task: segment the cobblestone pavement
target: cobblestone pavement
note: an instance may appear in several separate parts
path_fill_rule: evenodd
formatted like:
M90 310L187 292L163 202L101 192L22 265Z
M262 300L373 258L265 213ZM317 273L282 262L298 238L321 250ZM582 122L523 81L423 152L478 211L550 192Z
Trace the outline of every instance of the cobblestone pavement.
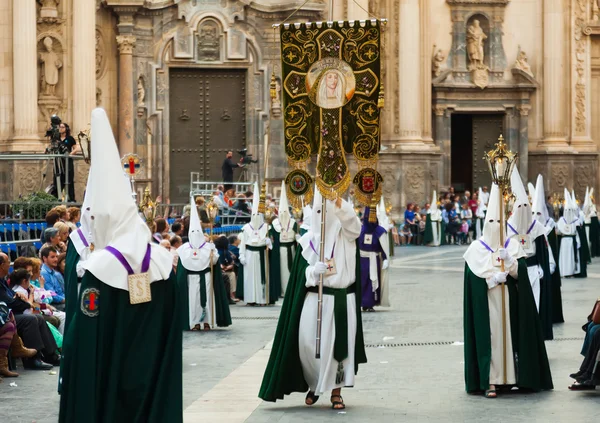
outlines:
M588 268L588 279L563 279L563 304L566 323L554 327L555 340L547 343L555 387L553 391L534 394L508 394L492 400L464 393L462 337L463 247L448 246L438 248L400 247L391 266L391 308L363 315L368 363L360 368L355 388L342 390L348 408L342 413L329 409L329 398L323 396L313 408L303 406L304 395L296 394L277 404L260 402L256 396L274 334L279 307L259 308L232 306L233 326L227 330L184 334L184 402L186 422L304 422L308 419L319 422L336 421L363 422L376 420L380 422L486 422L490 421L537 422L593 421L600 416L600 392L574 393L568 391L568 374L577 370L581 361L580 351L583 335L581 328L595 298L600 297L600 259ZM57 376L42 372L23 371L20 377L0 384L0 422L56 422L58 410ZM18 387L9 387L14 380Z

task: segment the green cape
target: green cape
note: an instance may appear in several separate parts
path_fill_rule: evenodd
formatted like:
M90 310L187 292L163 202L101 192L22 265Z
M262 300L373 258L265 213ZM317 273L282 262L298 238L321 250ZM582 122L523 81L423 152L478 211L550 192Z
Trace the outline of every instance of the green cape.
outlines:
M222 277L222 273L219 263L213 265L215 298L215 318L218 327L226 327L232 324L229 306L229 300ZM181 321L183 330L190 330L189 325L189 304L188 275L191 273L182 265L181 258L178 262L176 277L180 298ZM210 271L204 275L210 279ZM207 301L211 300L210 299L207 291ZM202 283L202 275L201 280Z
M553 323L563 323L564 321L562 308L561 281L559 262L559 244L558 237L554 228L547 236L549 245L551 249L556 265L555 271L552 277L552 319Z
M510 299L511 334L514 352L518 355L517 378L517 387L535 390L554 389L540 321L527 272L525 259L518 259L518 281L509 276L507 282ZM472 273L469 267L465 263L464 290L464 351L466 391L470 393L484 391L489 388L489 376L491 356L491 338L489 322L488 287L485 280Z
M581 246L579 250L579 255L580 273L574 275L575 278L587 278L587 265L591 262L589 246L586 232L584 226L580 225L581 226L577 226L577 233L579 234Z
M174 273L168 280L157 281L151 284L152 302L131 305L128 291L117 289L105 284L87 271L82 280L76 311L64 340L61 374L63 379L59 422L114 423L136 422L153 423L183 423L182 386L182 336L180 320L179 297ZM82 308L90 298L88 289L98 290L97 314L94 318L83 313Z
M306 281L305 272L308 264L301 254L302 250L298 247L295 258L293 270L286 291L270 356L259 393L259 397L264 400L274 402L293 392L308 392L308 385L304 378L299 355L299 327L302 310L307 290L305 285ZM359 364L367 362L363 336L361 312L360 269L359 249L357 245L356 274L356 302L357 326L355 352L355 373L357 373Z
M552 276L550 272L549 255L549 247L546 242L546 237L541 235L535 239L536 252L536 256L538 263L543 269L543 276L540 280L540 296L539 313L542 329L544 336L544 340L553 340L553 330L552 326L553 322L552 305Z
M590 231L591 253L590 251L591 257L600 257L600 225L599 220L597 216L593 216L591 219L590 227Z
M434 241L433 236L433 230L432 228L433 222L430 217L430 214L426 214L426 225L424 237L424 245L428 245ZM445 228L445 224L443 220L440 222L440 245L446 245Z
M236 292L235 294L236 298L242 301L244 300L244 267L240 262L240 264L237 268L238 271L237 276Z
M80 257L73 243L71 241L68 246L65 262L65 272L64 276L65 288L65 320L64 333L67 333L71 321L77 309L78 285L82 280L77 275L77 264L79 263Z

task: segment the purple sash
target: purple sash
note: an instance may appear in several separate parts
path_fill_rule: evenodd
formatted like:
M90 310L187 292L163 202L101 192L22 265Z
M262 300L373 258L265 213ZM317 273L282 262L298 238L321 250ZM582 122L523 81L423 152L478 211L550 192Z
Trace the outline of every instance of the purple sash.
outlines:
M126 259L120 251L111 246L107 246L106 249L108 251L124 266L127 271L129 275L133 275L134 271ZM141 273L145 273L149 270L151 255L151 247L149 243L147 246L147 250L142 263L142 268Z
M77 229L77 232L82 242L85 247L89 247L89 245L87 240L83 234L81 230L82 229Z

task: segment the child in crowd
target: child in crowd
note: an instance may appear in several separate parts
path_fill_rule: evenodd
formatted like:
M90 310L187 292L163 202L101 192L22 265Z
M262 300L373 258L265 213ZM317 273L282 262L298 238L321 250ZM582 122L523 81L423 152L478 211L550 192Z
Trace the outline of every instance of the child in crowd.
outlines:
M405 223L405 224L401 225L400 236L400 244L403 245L408 245L411 243L412 239L412 233L410 229L410 225Z
M391 220L392 225L392 229L393 241L395 246L399 246L400 244L400 236L399 234L397 224L396 226L395 221Z

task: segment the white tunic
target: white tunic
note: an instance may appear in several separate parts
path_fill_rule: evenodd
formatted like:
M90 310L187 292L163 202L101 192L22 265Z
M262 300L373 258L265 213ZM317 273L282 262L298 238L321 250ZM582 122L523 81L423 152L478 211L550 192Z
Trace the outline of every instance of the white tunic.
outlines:
M295 242L296 234L294 230L295 220L291 219L287 222L289 223L283 229L279 219L275 219L272 223L273 229L280 235L280 247L279 246L280 259L281 294L284 296L290 276L291 269L288 268L288 262L287 258L288 254L288 247L281 245L284 243ZM292 249L292 254L295 254L295 246Z
M239 247L240 255L245 258L244 271L244 302L251 304L253 303L260 304L267 304L266 284L262 285L262 280L261 267L265 272L265 276L268 277L268 269L266 263L268 251L267 252L266 241L269 229L267 224L263 223L259 228L253 228L251 224L246 224L243 228L240 238L241 242ZM259 251L248 250L247 246L264 248L265 260L261 262L261 255Z
M562 277L574 275L580 273L580 266L579 257L577 257L577 261L576 263L573 242L576 242L577 252L581 246L581 242L578 234L576 228L577 221L568 224L563 216L557 223L557 227L559 235L564 235L561 239L559 257L559 268ZM575 238L571 237L575 234Z
M330 295L323 295L323 305L321 347L321 359L315 359L315 336L317 328L317 308L318 294L310 292L306 295L301 316L299 338L299 353L305 379L311 391L318 395L322 395L325 391L354 385L354 354L357 325L356 318L356 299L354 293L347 295L348 347L348 357L340 364L333 357L335 336L334 313L334 297ZM346 288L356 282L356 246L355 242L361 231L361 225L352 207L349 203L344 202L340 209L335 209L336 216L341 221L341 229L335 233L327 233L326 237L335 236L334 258L337 274L324 277L324 286L334 288ZM306 283L307 287L318 285L318 278L313 275L313 266L309 265L306 271ZM326 252L325 256L329 259L331 252ZM316 258L319 253L312 251ZM309 263L317 262L309 259ZM338 370L341 375L338 379Z

